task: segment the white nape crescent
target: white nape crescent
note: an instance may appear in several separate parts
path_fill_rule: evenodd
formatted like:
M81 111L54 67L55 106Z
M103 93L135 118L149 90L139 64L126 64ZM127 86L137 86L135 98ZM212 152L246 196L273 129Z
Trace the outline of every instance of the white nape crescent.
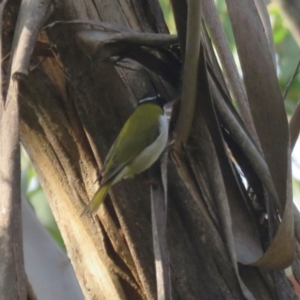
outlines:
M154 101L158 98L156 97L146 97L148 98L144 98L139 101L139 104L150 101Z

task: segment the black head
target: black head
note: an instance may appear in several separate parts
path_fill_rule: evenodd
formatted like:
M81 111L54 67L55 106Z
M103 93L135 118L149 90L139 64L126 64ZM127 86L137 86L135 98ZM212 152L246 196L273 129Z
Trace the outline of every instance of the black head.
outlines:
M137 105L140 105L148 103L154 103L158 105L162 108L163 108L166 103L167 103L165 99L161 97L162 96L158 94L153 91L150 91L143 95L143 97L139 100L139 104Z

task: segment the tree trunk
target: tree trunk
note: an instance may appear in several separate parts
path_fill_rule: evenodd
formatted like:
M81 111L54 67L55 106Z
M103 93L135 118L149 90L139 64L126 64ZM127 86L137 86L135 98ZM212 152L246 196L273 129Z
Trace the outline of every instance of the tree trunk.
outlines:
M150 194L147 173L117 184L112 190L95 218L80 215L99 186L94 184L105 157L120 129L134 108L137 99L151 88L151 80L141 65L131 62L127 62L133 70L114 66L111 61L97 59L91 60L80 47L75 37L78 30L89 29L90 25L76 24L66 24L46 29L40 33L28 77L20 83L20 119L21 140L36 169L60 230L79 282L86 299L156 299L155 269L152 238ZM272 271L239 264L237 272L229 252L220 209L220 204L216 199L222 196L222 190L216 190L213 181L221 175L216 148L203 114L201 103L197 102L187 154L183 159L193 167L192 172L199 186L186 187L175 163L169 159L168 168L169 199L168 210L167 239L171 269L172 299L245 299L245 291L249 290L255 299L297 299L283 271ZM149 0L115 1L107 0L85 1L63 0L57 5L50 21L75 19L99 21L121 25L143 32L168 33L158 2ZM165 93L170 96L177 91L160 78L156 78ZM3 44L10 45L10 40L8 35ZM277 289L279 283L282 290Z

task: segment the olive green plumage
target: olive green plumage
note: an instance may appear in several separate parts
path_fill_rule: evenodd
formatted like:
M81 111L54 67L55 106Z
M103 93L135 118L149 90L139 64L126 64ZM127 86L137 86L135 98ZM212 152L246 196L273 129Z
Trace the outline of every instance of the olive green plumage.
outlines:
M102 176L101 185L95 194L93 198L83 213L96 213L105 197L113 185L124 178L132 177L136 174L140 173L149 168L158 158L166 146L168 134L168 126L167 119L161 106L157 104L157 97L153 92L150 98L148 93L141 99L140 104L124 125L117 138L111 148L106 158L102 171Z

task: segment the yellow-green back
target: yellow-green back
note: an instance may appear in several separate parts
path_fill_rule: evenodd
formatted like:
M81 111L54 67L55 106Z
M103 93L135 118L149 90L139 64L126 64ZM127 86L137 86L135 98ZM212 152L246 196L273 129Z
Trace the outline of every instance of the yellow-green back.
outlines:
M103 174L102 184L106 182L114 176L143 150L155 140L159 134L159 118L163 111L161 107L153 103L146 103L137 107L137 108L124 125L117 138L110 150L105 161L102 176Z

